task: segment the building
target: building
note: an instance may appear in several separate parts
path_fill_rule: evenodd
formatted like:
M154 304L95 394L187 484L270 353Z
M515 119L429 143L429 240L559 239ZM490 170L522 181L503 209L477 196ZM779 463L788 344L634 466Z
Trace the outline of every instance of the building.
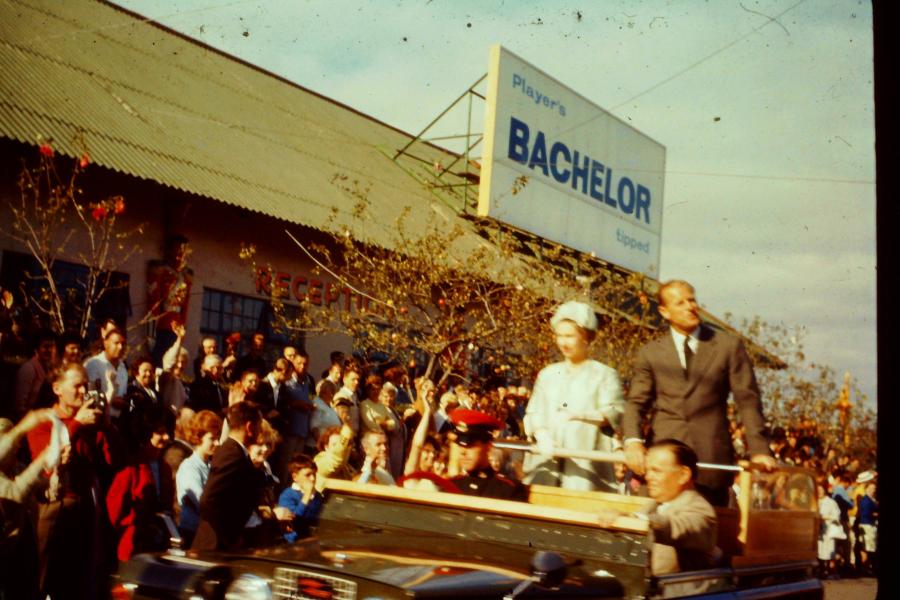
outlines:
M130 344L141 344L154 331L140 322L151 306L148 286L166 253L166 241L179 234L189 239L191 279L187 313L186 347L193 353L204 335L221 339L232 331L263 331L273 348L288 341L272 329L266 295L240 254L242 243L258 247L257 262L270 266L296 297L307 293L313 303L330 302L355 311L359 299L338 283L313 275L314 263L287 237L286 229L303 242L324 242L335 221L352 224L355 236L387 246L395 219L407 209L434 215L465 228L467 244L485 244L477 223L462 217L419 182L436 164L458 158L437 147L419 144L417 158L393 156L413 138L399 130L245 62L222 53L102 0L63 4L49 0L11 0L1 5L0 62L4 74L0 85L0 193L7 199L19 198L17 183L22 157L36 161L40 143L73 161L86 153L90 163L80 180L87 199L121 194L127 205L121 218L126 229L145 223L144 233L124 242L140 250L115 267L121 286L95 314L128 322ZM3 239L0 283L7 289L20 287L28 260L21 245ZM330 350L350 350L350 340L339 334L294 341L307 347L316 376L325 367ZM78 255L85 247L72 246L66 262L56 265L70 283L83 271ZM375 210L363 220L352 216L361 189ZM8 208L2 203L0 223L10 223Z

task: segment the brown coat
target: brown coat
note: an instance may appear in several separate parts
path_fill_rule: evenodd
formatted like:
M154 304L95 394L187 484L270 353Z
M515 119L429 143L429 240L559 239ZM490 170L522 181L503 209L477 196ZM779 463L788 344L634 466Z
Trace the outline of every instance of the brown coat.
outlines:
M651 570L653 575L713 568L717 535L717 521L714 509L699 493L689 488L667 504L664 511L660 513L658 505L653 505L649 517L650 528L653 535L654 544L651 553Z
M641 422L646 411L655 405L656 411L652 424L652 439L674 438L688 444L697 454L700 462L732 464L735 460L727 418L727 398L732 394L743 424L751 454L770 454L765 436L760 394L750 359L739 338L702 325L698 348L693 359L689 378L685 379L674 341L669 331L642 347L637 356L626 402L623 424L624 438L642 438ZM722 488L731 485L732 476L729 472L701 470L697 482L708 487Z

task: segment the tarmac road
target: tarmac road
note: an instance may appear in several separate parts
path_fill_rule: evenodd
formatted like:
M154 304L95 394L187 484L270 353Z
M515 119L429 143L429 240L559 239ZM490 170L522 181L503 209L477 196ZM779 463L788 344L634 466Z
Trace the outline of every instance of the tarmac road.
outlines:
M849 578L838 580L829 580L824 582L825 596L825 600L874 600L877 595L877 579L873 578Z

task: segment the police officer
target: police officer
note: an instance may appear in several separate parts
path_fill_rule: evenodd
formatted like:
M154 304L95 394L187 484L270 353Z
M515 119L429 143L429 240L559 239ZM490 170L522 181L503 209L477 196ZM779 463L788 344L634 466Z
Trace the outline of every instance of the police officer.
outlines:
M464 494L508 500L527 501L528 488L520 482L506 477L495 471L489 464L489 456L492 446L492 433L502 428L502 423L494 417L479 411L459 408L451 412L449 416L456 444L459 448L459 460L461 469L466 473L451 480Z

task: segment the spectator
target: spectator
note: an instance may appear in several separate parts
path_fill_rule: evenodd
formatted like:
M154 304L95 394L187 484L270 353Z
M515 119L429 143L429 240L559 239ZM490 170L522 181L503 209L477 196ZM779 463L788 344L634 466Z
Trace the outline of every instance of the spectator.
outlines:
M876 490L875 475L870 471L866 471L864 477L860 477L860 482L864 487L865 493L859 498L857 515L858 531L858 537L857 542L860 546L860 559L857 565L857 571L861 574L868 576L875 576L876 572L875 565L875 560L877 548L877 524L879 509L875 494Z
M104 499L113 475L123 462L124 452L114 430L105 425L103 412L93 403L85 402L88 381L86 369L81 364L72 363L56 370L50 378L57 400L52 409L66 429L58 438L49 423L42 423L28 432L28 444L33 456L38 456L53 443L64 444L67 433L69 447L63 459L50 476L46 503L39 507L37 535L40 555L40 582L41 598L48 595L54 599L93 599L103 596L111 565L106 546L108 526L105 508L98 500ZM118 330L114 330L105 337L108 344L113 341L121 346L121 340L111 340Z
M160 458L170 438L170 415L163 407L153 406L139 414L140 420L135 432L139 437L140 452L133 462L117 473L107 494L106 501L109 518L117 537L117 558L121 561L128 561L134 554L166 550L168 546L168 537L157 517L157 513L171 513L174 505L175 493L173 475L167 463Z
M374 375L368 376L364 385L365 398L360 403L360 424L362 432L370 431L382 432L389 418L384 406L379 402L379 398L383 385L381 377Z
M16 416L22 416L39 405L40 392L46 380L48 373L52 372L57 362L56 345L56 338L49 330L40 333L34 340L34 353L31 359L21 365L17 371L14 394L14 408Z
M185 333L185 326L177 322L173 322L172 329L176 337L175 342L164 354L162 360L162 372L159 377L159 388L160 396L163 406L169 409L172 413L177 415L187 402L188 394L183 380L184 369L189 359L188 351L182 346Z
M210 463L215 452L218 447L222 429L222 419L210 410L202 410L195 414L190 423L188 430L188 440L194 447L193 453L180 464L176 476L176 496L179 509L179 530L183 538L185 547L190 547L199 525L200 517L200 500L210 472Z
M320 394L313 399L313 403L314 409L310 418L310 436L307 440L306 449L312 451L311 455L315 455L316 449L323 432L328 429L334 427L340 428L342 422L338 414L332 405L333 397L333 387L329 386L320 387Z
M632 495L633 491L631 483L632 477L627 465L623 462L617 462L612 466L614 467L615 483L615 492L622 495Z
M85 361L84 366L86 370L88 385L104 394L108 401L108 413L111 418L117 419L125 405L128 383L128 374L124 361L126 343L124 333L116 327L106 330L103 339L103 350Z
M254 402L260 381L259 375L256 371L250 370L242 373L238 381L232 384L229 391L228 404L230 406L243 401Z
M412 405L412 396L409 387L409 378L403 366L397 365L386 370L383 375L384 380L392 384L398 390L396 397L395 404L401 411L407 407Z
M369 430L363 433L361 440L361 445L365 456L364 463L358 478L358 483L369 483L385 485L396 485L395 481L388 470L388 451L387 438L384 433Z
M335 403L342 399L349 401L350 415L350 425L355 435L361 430L359 401L357 395L357 390L361 376L361 370L355 361L348 359L344 364L342 370L343 374L342 379L343 387L335 394L334 399Z
M232 332L225 340L225 350L223 354L223 359L222 366L223 372L222 376L224 382L233 383L235 379L240 373L236 372L235 366L237 362L237 351L241 341L241 334L238 332Z
M244 536L246 543L249 547L257 547L268 546L282 539L282 521L289 521L294 517L288 510L276 506L276 491L279 481L271 469L268 459L276 449L280 439L278 432L267 420L263 419L260 423L260 429L256 439L248 448L249 455L254 467L263 473L264 479L263 487L258 504L245 525Z
M188 400L189 406L196 412L207 410L221 415L227 406L227 394L222 388L221 382L223 373L222 360L218 355L212 354L203 357L198 376L191 385Z
M332 382L327 385L334 385L333 393L336 393L341 386L342 374L342 369L345 357L343 353L339 351L334 351L330 353L329 361L329 368L323 374L319 386L325 384L326 380ZM319 389L317 387L317 393L321 393Z
M264 473L254 467L247 448L258 436L262 416L257 406L247 402L238 402L228 407L227 416L229 431L227 439L216 451L212 460L209 476L200 501L200 522L191 549L196 550L233 550L244 546L243 529L250 516L258 505L265 481Z
M292 364L284 358L277 358L272 369L262 380L259 384L254 400L259 404L264 413L265 417L270 420L279 417L275 407L281 400L282 395L287 393L286 383L292 374Z
M388 382L383 385L379 395L379 403L386 409L388 420L382 428L388 438L389 458L389 469L395 480L400 478L404 473L405 455L407 444L407 431L404 421L396 411L395 406L399 391L392 383Z
M40 481L44 470L54 468L60 459L60 448L45 448L40 455L36 456L29 466L14 478L8 476L9 466L14 460L21 438L40 424L53 422L53 409L36 409L28 412L18 424L13 427L11 423L0 432L0 499L10 500L21 504Z
M821 519L818 543L819 577L823 579L832 579L837 577L835 566L836 549L835 540L846 540L846 534L840 522L841 511L835 500L826 494L825 487L821 484L817 485L819 513Z
M139 449L140 444L138 432L143 425L143 414L155 407L161 407L155 383L156 375L154 364L149 356L145 356L136 360L132 366L132 380L128 387L126 395L126 404L120 418L119 428L129 446L129 451L136 453Z
M294 515L290 530L284 534L285 541L292 542L310 535L310 528L315 524L323 502L323 496L316 488L316 478L317 470L316 463L308 457L298 453L288 464L292 484L281 493L278 502L279 506L286 508Z
M435 429L439 434L443 435L452 430L452 425L450 421L449 414L455 410L460 406L458 397L453 391L448 391L441 395L438 409L434 414L434 423Z
M845 472L841 471L836 475L832 495L840 510L840 522L845 534L844 538L836 538L836 544L837 554L840 566L844 570L849 569L851 561L852 547L850 537L850 525L849 511L853 506L853 502L849 494L848 488L850 480Z
M323 431L319 441L319 450L314 459L318 473L321 477L317 483L317 489L321 490L324 486L324 478L331 478L347 480L351 480L355 473L349 462L351 447L354 437L353 429L345 422L341 427L334 427Z
M83 363L82 350L83 340L79 335L72 333L66 333L60 339L58 349L58 353L60 357L60 364L64 366L72 362Z
M293 352L291 376L286 383L286 392L281 396L281 400L276 406L281 416L283 427L283 441L278 453L277 472L283 482L290 482L289 464L291 457L305 450L310 435L311 419L314 408L315 385L312 376L308 373L309 357L305 351L292 348Z
M48 447L38 456L22 472L15 476L12 469L20 440L26 434L40 424L52 421L56 421L57 434L61 433L62 424L53 418L52 409L42 409L28 412L17 425L3 418L0 427L0 514L3 525L3 535L0 552L0 596L11 598L37 598L39 585L38 556L35 533L32 526L27 503L32 492L42 480L44 469L52 470L58 464L61 449L58 444L52 448Z
M188 442L190 424L195 415L194 411L187 407L183 407L174 422L174 437L163 452L162 456L164 461L169 465L170 469L173 474L177 473L182 462L193 453L194 449L192 445Z
M211 337L204 337L201 341L199 348L193 363L193 373L195 380L200 377L204 360L208 356L217 355L217 342L215 338Z
M237 359L234 368L234 374L240 376L247 371L252 370L259 374L267 373L269 369L263 354L265 346L265 336L261 333L257 332L252 334L250 347L247 353Z

